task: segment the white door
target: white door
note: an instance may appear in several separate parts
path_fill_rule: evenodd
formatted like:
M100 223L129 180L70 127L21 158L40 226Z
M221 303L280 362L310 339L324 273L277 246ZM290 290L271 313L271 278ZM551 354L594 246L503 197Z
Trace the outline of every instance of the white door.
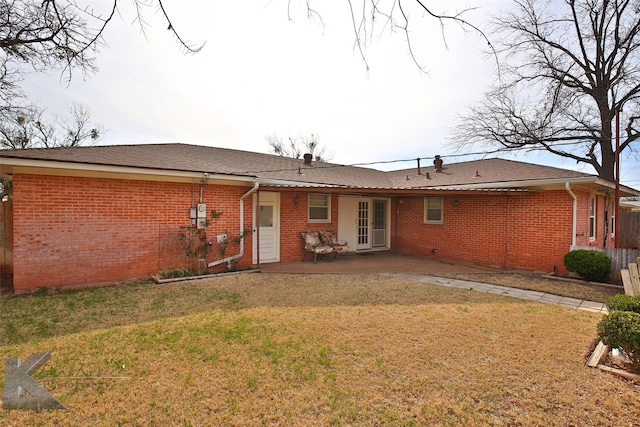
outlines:
M357 203L358 198L343 196L339 196L338 215L338 239L342 241L347 241L351 251L355 251L357 238L356 235L356 225L357 221L356 217Z
M259 252L260 263L280 262L280 247L279 243L280 239L280 193L260 192L254 196L254 222L254 227L253 264L257 263L257 255ZM259 245L259 251L256 247L257 242ZM260 201L256 204L256 198Z
M388 199L373 199L357 197L341 196L339 199L339 205L338 212L339 216L338 229L338 238L341 240L347 240L351 250L388 249L390 216Z

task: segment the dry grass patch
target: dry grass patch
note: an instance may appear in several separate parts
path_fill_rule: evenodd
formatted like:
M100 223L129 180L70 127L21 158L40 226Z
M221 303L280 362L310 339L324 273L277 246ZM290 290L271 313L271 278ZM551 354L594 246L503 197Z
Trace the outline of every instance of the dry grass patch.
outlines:
M584 368L583 356L595 334L599 314L482 293L369 275L314 275L310 282L308 276L251 274L166 286L141 286L119 289L116 301L129 301L117 317L108 293L100 305L107 307L97 315L95 305L84 306L82 292L64 295L6 299L0 303L15 316L19 310L39 309L44 316L52 316L42 301L50 301L62 318L74 318L64 334L17 324L17 342L2 336L1 359L51 349L53 358L38 375L41 382L70 409L44 412L0 411L1 425L484 425L634 425L638 416L637 401L640 388L598 371ZM108 373L129 377L116 380L84 380L55 378L79 370L89 373ZM96 315L105 317L109 325L90 320ZM83 330L82 319L88 319L89 330Z

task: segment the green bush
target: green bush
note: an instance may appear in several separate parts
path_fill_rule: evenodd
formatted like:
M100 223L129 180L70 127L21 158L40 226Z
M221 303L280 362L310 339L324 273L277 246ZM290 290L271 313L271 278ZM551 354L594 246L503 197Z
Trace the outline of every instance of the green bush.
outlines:
M609 298L606 302L606 306L609 312L618 311L626 311L631 312L640 313L640 295L633 296L626 294L618 294Z
M580 249L571 251L565 255L564 260L565 267L571 272L576 273L587 280L594 281L602 281L608 277L611 272L611 259L603 252L593 250Z
M626 356L630 360L629 369L634 372L640 372L640 314L626 311L614 311L609 314L604 316L597 326L598 334L603 343L612 347L618 348L622 355Z
M193 276L194 274L193 272L184 268L179 269L167 270L162 270L157 273L157 276L161 279L184 278Z

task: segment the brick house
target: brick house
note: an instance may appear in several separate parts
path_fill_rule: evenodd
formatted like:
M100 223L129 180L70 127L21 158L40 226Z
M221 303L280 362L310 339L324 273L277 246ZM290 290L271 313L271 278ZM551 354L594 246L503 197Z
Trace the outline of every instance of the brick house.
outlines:
M502 159L489 159L448 164L439 162L390 172L235 150L180 144L155 144L46 149L6 150L0 152L0 175L12 182L12 201L4 203L2 266L4 287L18 293L41 287L97 284L147 276L163 270L194 266L192 262L207 263L214 272L233 263L242 268L264 263L302 260L301 232L308 230L335 230L341 240L348 240L351 251L385 251L435 257L501 267L566 273L562 259L572 245L611 246L613 242L609 220L614 210L614 184L590 174ZM184 242L193 232L208 249L205 262L187 258ZM620 196L640 196L640 191L622 186Z

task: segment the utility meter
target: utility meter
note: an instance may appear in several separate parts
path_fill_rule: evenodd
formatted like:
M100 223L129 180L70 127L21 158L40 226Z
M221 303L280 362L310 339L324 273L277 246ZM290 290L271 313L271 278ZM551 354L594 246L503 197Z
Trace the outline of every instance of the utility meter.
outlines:
M198 229L202 229L206 228L207 222L206 213L207 211L206 204L198 204L196 208L197 226Z

